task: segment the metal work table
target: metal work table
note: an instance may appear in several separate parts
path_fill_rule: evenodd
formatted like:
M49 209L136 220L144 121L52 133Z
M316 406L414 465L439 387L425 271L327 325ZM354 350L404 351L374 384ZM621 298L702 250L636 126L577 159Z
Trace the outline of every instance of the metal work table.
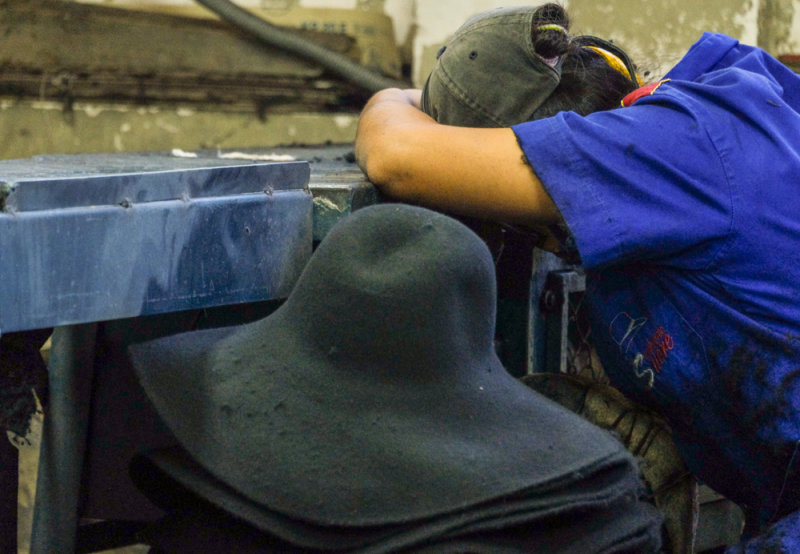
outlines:
M312 252L313 245L339 219L357 207L378 201L376 192L349 158L347 146L326 148L281 150L300 161L261 162L269 156L223 158L214 153L198 153L196 157L155 154L48 156L0 162L0 334L54 327L49 367L49 404L43 431L31 552L36 553L69 553L75 548L93 369L96 330L99 322L219 306L285 298ZM17 472L0 467L0 484L16 490ZM16 522L16 504L5 507L0 519ZM17 543L15 535L0 538L4 550Z

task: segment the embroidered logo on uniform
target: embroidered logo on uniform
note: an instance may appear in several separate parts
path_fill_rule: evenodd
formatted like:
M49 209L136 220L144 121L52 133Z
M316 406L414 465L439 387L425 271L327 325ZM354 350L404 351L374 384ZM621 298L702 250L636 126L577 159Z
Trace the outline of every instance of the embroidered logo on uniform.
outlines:
M650 367L643 367L644 356L640 353L635 356L633 362L634 374L640 379L646 379L647 383L646 389L650 390L654 387L655 381L655 373Z
M660 373L669 353L674 347L674 341L671 335L661 326L659 326L652 337L648 341L645 351L643 355L645 359L652 366L656 373Z
M627 352L636 336L648 320L645 318L634 318L625 312L621 312L614 317L609 326L610 333L613 339L623 352Z
M639 88L625 96L621 102L621 107L628 107L632 105L641 98L651 95L664 83L669 81L671 79L665 79L640 88Z
M662 350L667 351L672 349L672 337L660 326L648 343L645 353L637 352L633 355L632 365L635 376L640 380L644 382L644 386L647 390L651 390L655 384L656 371L660 371L661 367L666 359L666 353L661 354ZM629 353L636 337L647 322L647 318L635 318L625 312L620 312L610 321L609 330L613 339L623 353ZM661 361L654 372L655 365L652 360Z

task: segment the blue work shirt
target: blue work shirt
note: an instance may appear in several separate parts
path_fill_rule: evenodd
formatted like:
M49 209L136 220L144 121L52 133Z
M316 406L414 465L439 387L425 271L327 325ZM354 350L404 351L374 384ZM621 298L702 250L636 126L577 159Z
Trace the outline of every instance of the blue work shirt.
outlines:
M746 508L762 526L800 507L800 278L800 77L763 51L720 34L705 34L659 84L630 106L582 117L570 112L513 127L521 147L566 221L587 272L587 312L592 324L592 339L611 381L631 398L661 409L672 424L677 441L691 470L710 486Z

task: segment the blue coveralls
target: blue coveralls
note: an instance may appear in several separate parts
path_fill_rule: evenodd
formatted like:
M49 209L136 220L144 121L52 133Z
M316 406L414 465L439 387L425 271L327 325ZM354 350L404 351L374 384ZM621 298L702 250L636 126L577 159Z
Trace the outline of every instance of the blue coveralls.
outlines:
M759 530L781 519L781 541L800 547L800 485L800 77L760 49L740 44L728 36L706 33L659 84L628 107L582 117L570 112L513 127L522 149L564 217L588 275L586 300L596 349L612 382L632 399L661 409L674 427L676 440L691 470L706 484L741 505Z

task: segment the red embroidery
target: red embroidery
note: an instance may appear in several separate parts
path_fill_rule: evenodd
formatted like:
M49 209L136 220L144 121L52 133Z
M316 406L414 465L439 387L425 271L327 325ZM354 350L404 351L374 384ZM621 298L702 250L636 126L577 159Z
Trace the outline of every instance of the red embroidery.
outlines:
M674 342L672 337L663 327L659 326L652 337L648 341L647 346L644 353L644 357L658 374L661 370L667 358L669 353L674 347Z
M632 105L642 97L652 95L661 85L670 79L666 79L640 88L630 93L624 97L621 103L622 107L628 107Z

